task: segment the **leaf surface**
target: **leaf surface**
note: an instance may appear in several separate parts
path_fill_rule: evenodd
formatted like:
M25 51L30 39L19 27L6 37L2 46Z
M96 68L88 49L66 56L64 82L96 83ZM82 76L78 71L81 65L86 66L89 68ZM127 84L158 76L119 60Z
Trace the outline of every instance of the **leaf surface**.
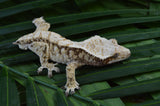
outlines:
M34 83L32 79L28 78L27 82L26 83L26 94L27 98L26 96L27 100L27 105L30 106L46 106L47 104L45 99L39 87Z
M64 2L66 0L51 0L53 1L47 0L37 0L39 1L34 1L21 4L11 7L10 7L3 9L0 10L0 15L1 13L0 18L12 15L18 13L22 12L36 8L47 5L49 5L60 2Z
M19 96L16 84L14 80L9 77L8 70L7 68L3 68L3 70L1 67L0 72L0 104L3 106L20 106L20 103Z
M97 91L87 96L93 97L91 98L95 99L110 98L117 97L121 97L131 95L143 93L156 91L160 90L160 78L155 79L149 80L137 82L124 85L115 87L108 89Z

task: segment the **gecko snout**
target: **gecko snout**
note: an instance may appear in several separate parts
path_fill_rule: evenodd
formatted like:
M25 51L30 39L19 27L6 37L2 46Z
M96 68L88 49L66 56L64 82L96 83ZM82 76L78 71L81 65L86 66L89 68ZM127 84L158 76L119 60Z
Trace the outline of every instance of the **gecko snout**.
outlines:
M19 43L19 41L16 41L11 44L18 45Z

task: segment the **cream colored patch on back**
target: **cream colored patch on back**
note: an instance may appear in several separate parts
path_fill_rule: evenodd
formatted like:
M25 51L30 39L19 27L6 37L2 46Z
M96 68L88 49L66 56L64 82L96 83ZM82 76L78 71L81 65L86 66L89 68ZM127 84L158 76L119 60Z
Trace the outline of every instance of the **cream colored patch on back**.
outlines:
M80 42L80 46L81 44L80 48L84 49L84 50L93 55L102 59L108 58L108 57L112 56L115 52L115 47L113 43L109 40L106 39L99 36L96 36L92 37L84 41Z
M66 52L65 48L61 48L61 54L65 54Z
M74 51L73 50L69 50L69 55L71 58L74 54Z
M54 50L57 54L59 51L59 50L57 46L55 44L54 46Z

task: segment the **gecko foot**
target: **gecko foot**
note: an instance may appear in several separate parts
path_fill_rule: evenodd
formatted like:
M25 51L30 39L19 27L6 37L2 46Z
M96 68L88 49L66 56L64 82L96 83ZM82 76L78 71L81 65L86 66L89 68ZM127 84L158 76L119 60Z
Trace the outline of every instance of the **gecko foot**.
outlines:
M59 74L60 70L58 67L53 66L50 68L48 68L48 77L51 78L52 76L52 71L58 72Z
M71 95L75 93L75 89L79 89L78 90L80 89L79 84L75 81L71 83L68 83L64 86L66 90L65 93L67 97L69 94L71 94Z
M42 67L42 66L38 68L37 72L39 75L42 71L44 67Z
M48 64L45 66L40 66L38 69L37 73L40 74L38 73L42 72L43 68L47 68L48 70L48 77L51 78L52 76L52 71L59 72L60 72L60 70L57 66L56 68L54 64Z
M48 77L51 78L52 76L52 71L48 70Z
M60 69L58 67L54 67L51 69L58 73L60 72Z

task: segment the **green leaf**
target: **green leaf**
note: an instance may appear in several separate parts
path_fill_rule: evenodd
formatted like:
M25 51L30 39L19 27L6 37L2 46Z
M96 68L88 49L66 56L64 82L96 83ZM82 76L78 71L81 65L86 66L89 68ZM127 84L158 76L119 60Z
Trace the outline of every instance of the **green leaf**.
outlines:
M137 81L133 76L129 76L127 77L123 77L111 80L113 81L113 82L119 85L122 85L132 83Z
M0 90L0 104L3 106L20 106L20 103L18 91L14 80L10 78L9 73L8 75L8 70L5 66L4 68L0 70L0 87L1 85Z
M24 78L28 79L29 76L25 73L22 73L16 70L1 63L0 62L0 67L6 67L12 72L15 74L16 74ZM34 80L32 77L31 81L33 81L33 80L38 84L42 85L55 90L60 89L54 85L52 85L43 81L39 80L35 78ZM94 104L96 103L92 100L77 94L74 94L73 97L75 97L75 98L88 103ZM32 84L30 81L29 84Z
M149 101L145 101L147 102L139 103L132 106L159 106L160 104L160 100L151 100Z
M139 81L143 81L156 78L160 78L160 74L159 70L154 72L145 73L138 75L135 76L135 78Z
M81 95L87 96L88 95L96 91L101 90L108 88L110 88L109 84L105 82L99 82L97 83L90 84L84 85L82 86L80 91L79 91ZM123 102L118 98L113 98L111 99L107 99L99 100L95 100L99 103L101 103L101 105L114 106L124 106Z
M83 102L80 100L73 97L68 97L68 100L69 106L87 106L92 104L84 101ZM93 106L94 106L94 105L93 104Z
M68 26L55 29L54 30L54 31L59 33L65 36L69 36L70 35L82 33L92 31L98 30L106 28L116 27L124 25L132 24L141 23L149 22L158 21L160 20L160 16L153 16L151 17L143 17L127 18L122 18L109 20L105 20L92 22L88 22L80 24L74 25L72 25Z
M0 10L0 15L1 13L0 18L4 17L18 13L29 10L43 6L48 5L49 5L60 2L64 2L66 0L50 0L52 1L48 0L37 0L39 1L34 1L21 4L11 7L10 7L3 9Z
M9 0L1 0L0 3L2 3L7 1Z
M144 104L150 105L147 100L152 100L151 103L155 103L158 105L153 99L157 99L159 102L159 92L160 90L156 91L159 87L159 83L149 83L153 80L159 79L159 71L160 67L159 64L160 58L159 51L160 41L159 36L160 22L159 10L159 4L158 0L143 1L135 0L125 0L127 1L119 0L69 0L70 1L62 0L40 0L34 1L30 0L20 1L22 0L11 1L1 0L0 7L1 20L0 35L0 67L7 67L9 71L7 71L9 76L7 78L12 78L12 80L18 82L18 88L23 86L23 90L27 90L26 81L29 81L32 90L33 100L41 101L45 100L47 104L42 105L55 106L59 105L80 106L86 106L90 105L99 106L129 105L142 105L137 103L139 101L139 97L137 101L137 95L130 96L135 102L127 98L120 98L121 96L128 95L135 93L142 96L145 89L148 98L143 100ZM38 56L29 51L28 52L20 50L17 46L12 45L12 42L16 40L19 37L27 33L33 32L35 28L31 21L31 20L19 22L23 20L31 19L35 16L44 16L45 20L53 25L51 26L51 30L59 33L67 37L72 40L79 41L83 39L97 34L107 38L116 38L120 44L130 49L132 54L128 60L102 67L85 66L76 70L76 78L80 84L82 89L71 96L65 97L63 92L58 86L66 82L65 65L59 64L62 73L53 73L53 78L51 79L47 77L47 72L46 68L39 76L36 71L39 66L39 61ZM114 91L115 93L112 92L116 98L110 98L99 100L94 100L87 96L97 91L103 90L103 88L107 90L109 89ZM117 91L115 90L115 86L120 87L124 86L126 87L130 82L132 87L126 88L133 91L121 93L122 88ZM26 105L26 92L20 92L21 87L19 90L21 103L20 105ZM43 97L39 99L39 98L39 89ZM148 91L147 87L154 91L152 92ZM9 20L3 18L13 18ZM109 88L109 84L114 88ZM143 86L142 81L146 82ZM0 87L0 89L0 95L2 92ZM36 99L35 92L36 94L38 99ZM132 88L137 87L136 90ZM136 86L132 86L133 83ZM6 98L6 95L2 96ZM109 78L110 80L106 82ZM9 16L13 15L13 17ZM144 85L144 89L142 89Z
M56 101L56 105L59 106L69 106L67 102L66 98L64 94L65 93L61 91L63 90L58 89L56 93L56 98L57 96Z
M130 58L130 59L141 58L147 57L155 55L158 55L160 52L160 46L159 48L160 42L155 42L157 43L148 44L143 46L131 47L130 49L132 54Z
M39 88L34 82L34 81L30 78L29 77L26 83L26 89L27 103L28 106L47 106L46 100L45 99L40 89Z
M29 52L25 52L27 53L20 54L13 56L12 54L12 57L8 57L0 58L1 61L4 61L2 62L8 65L11 65L12 63L12 65L20 63L22 63L35 60L37 59L38 61L38 56L37 56L33 53ZM23 58L25 57L31 57L29 58ZM22 58L24 59L19 59Z
M154 10L156 11L153 11L149 12L151 16L152 15L160 15L159 9L160 11L159 3L154 3L150 2L149 7L149 9Z
M148 10L146 9L123 9L119 10L109 10L105 11L89 12L85 12L73 14L65 15L54 17L49 17L45 19L52 24L56 24L64 22L79 20L82 20L92 18L103 16L115 15L120 14L124 14L135 13L148 12Z
M75 0L75 1L78 6L83 11L96 11L108 9L107 10L119 9L123 9L127 8L127 9L130 7L125 6L124 3L120 3L119 1L115 1L117 2L110 0L112 1L108 0L103 1L91 0Z
M154 71L156 72L151 72L138 75L135 76L135 77L138 81L142 81L156 78L160 78L160 72L158 71ZM151 93L151 96L154 98L152 99L158 100L156 99L160 99L160 92L153 92L155 93Z
M60 16L52 17L45 18L46 20L47 21L51 23L52 24L56 24L64 22L79 20L90 18L92 18L102 16L111 15L118 14L131 13L142 12L146 12L149 10L141 9L132 9L134 10L129 9L127 10L113 10L94 12L79 13L75 14L64 15ZM27 22L22 22L14 24L7 25L2 27L0 27L0 35L8 34L14 32L18 31L27 30L35 27L32 26L34 26L31 21L25 21Z
M117 97L121 97L131 95L143 93L156 91L159 90L160 90L160 78L155 79L149 80L137 82L124 85L116 87L115 87L108 89L97 91L89 95L88 96L94 99L110 98Z
M54 95L56 95L56 90L53 89L46 86L40 85L39 86L39 87L41 90L43 94L48 106L56 106L56 98L58 98ZM54 97L54 101L53 99Z
M2 27L0 27L0 32L1 30L0 35L8 34L13 32L20 31L28 29L34 28L34 25L31 24L31 21L26 21L28 22L23 22L14 24L10 24Z
M136 3L136 5L139 4L146 6L147 6L149 1L146 1L148 2L141 0L143 1L135 0L128 0L132 2L130 3Z
M123 31L123 32L122 34L116 33L115 33L111 35L112 34L108 34L104 35L106 34L100 35L105 37L108 38L113 38L117 39L118 43L125 43L129 42L133 41L131 42L135 41L149 39L154 38L158 38L160 34L160 28L152 28L148 29L135 30L131 31Z

